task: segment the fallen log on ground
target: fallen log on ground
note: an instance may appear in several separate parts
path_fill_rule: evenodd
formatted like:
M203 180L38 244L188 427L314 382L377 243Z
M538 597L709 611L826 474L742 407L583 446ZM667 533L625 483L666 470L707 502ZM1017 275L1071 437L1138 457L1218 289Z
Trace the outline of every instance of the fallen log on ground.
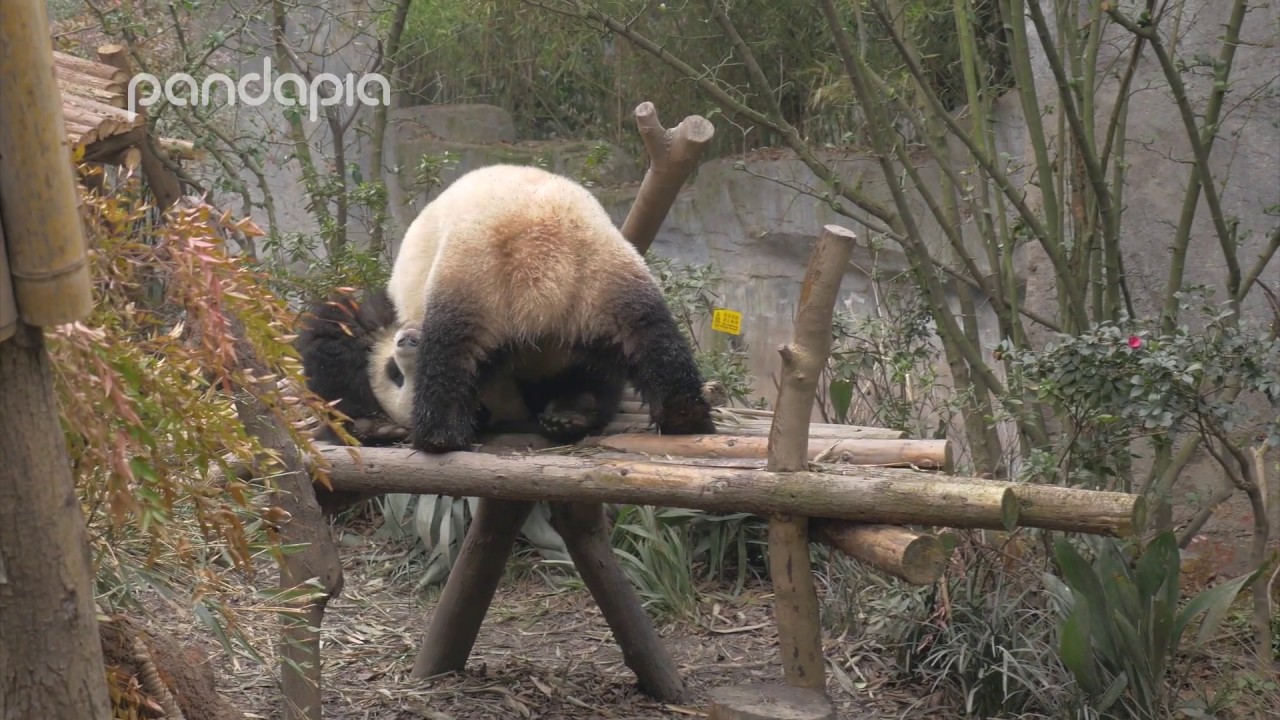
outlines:
M951 470L950 444L945 440L880 439L873 438L814 439L808 440L808 460L822 457L824 462L839 462L863 466L906 467ZM623 433L612 435L595 436L585 439L583 445L639 454L663 454L688 458L715 458L766 459L768 442L764 437L732 435L658 435L650 433Z
M1016 498L1008 488L981 486L902 469L864 468L854 476L804 472L786 473L547 455L503 456L470 452L428 455L405 448L349 448L320 444L329 465L329 478L335 490L363 492L397 492L556 502L596 502L680 507L725 512L779 513L887 524L926 525L980 529L1010 529L1017 523ZM352 459L353 449L364 462Z

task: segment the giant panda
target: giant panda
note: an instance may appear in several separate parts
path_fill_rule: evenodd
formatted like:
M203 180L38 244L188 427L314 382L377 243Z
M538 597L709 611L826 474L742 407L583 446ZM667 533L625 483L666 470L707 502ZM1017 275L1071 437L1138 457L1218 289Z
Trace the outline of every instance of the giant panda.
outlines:
M495 165L471 171L458 178L421 211L406 231L386 288L400 327L417 331L409 427L412 446L436 454L466 449L477 439L478 421L487 409L491 423L536 418L547 412L591 404L592 431L608 422L616 412L625 383L630 380L649 405L652 422L665 434L715 433L710 406L701 393L702 379L691 351L640 253L624 238L598 200L585 187L565 177L535 167Z
M413 386L420 329L412 326L397 327L394 310L384 291L367 295L362 301L342 292L315 304L300 316L300 326L295 347L300 353L307 387L348 417L343 428L362 445L384 445L407 440L413 397ZM567 386L563 395L546 404L540 414L533 417L515 380L510 374L492 378L482 390L476 425L488 433L515 433L540 435L554 442L571 443L607 424L611 415L601 412L596 396ZM339 442L339 435L322 426L316 439Z

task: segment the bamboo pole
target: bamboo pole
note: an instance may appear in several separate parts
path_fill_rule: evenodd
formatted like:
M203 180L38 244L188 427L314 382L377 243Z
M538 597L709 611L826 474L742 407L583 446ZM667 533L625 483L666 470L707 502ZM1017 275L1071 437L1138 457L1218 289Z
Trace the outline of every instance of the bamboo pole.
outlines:
M63 118L60 93L52 65L52 50L44 4L25 0L5 0L0 11L3 39L0 60L4 79L0 99L0 213L5 219L6 241L13 293L22 322L37 326L50 326L80 320L92 310L93 302L87 256L72 161Z

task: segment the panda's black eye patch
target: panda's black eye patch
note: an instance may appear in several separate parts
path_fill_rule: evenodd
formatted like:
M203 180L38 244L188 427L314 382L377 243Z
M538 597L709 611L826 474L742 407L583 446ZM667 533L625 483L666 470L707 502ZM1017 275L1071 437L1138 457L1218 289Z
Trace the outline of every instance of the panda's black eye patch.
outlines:
M397 387L403 387L405 379L404 375L396 362L393 358L389 358L386 362L386 374Z

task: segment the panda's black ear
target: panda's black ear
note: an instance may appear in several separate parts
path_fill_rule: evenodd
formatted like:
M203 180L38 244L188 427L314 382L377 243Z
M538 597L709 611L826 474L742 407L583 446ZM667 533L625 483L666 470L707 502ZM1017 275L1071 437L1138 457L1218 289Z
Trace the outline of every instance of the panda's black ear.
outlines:
M308 388L327 401L338 401L337 408L352 418L365 417L381 411L381 407L373 393L367 373L370 354L378 327L370 325L363 316L362 305L349 295L340 295L317 303L299 316L298 338L294 344L300 355Z

